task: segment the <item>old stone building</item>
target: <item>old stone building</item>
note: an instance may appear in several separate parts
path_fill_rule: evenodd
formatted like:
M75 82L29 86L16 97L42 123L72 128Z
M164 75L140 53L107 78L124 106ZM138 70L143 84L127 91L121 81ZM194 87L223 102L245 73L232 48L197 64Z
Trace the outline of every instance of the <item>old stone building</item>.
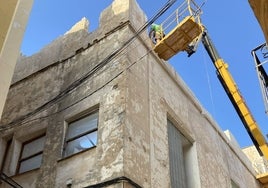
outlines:
M135 37L135 34L146 21L146 17L137 4L135 0L116 0L100 15L100 27L90 34L87 30L88 22L84 18L68 32L54 41L32 57L21 57L18 62L4 111L0 129L0 163L2 171L23 187L28 188L41 187L56 188L71 187L75 188L88 187L111 187L178 188L215 188L239 187L261 188L260 184L255 178L256 173L245 155L235 143L230 135L226 136L197 100L179 76L167 62L160 59L151 49L151 43L146 31ZM2 181L0 188L6 188L10 186Z

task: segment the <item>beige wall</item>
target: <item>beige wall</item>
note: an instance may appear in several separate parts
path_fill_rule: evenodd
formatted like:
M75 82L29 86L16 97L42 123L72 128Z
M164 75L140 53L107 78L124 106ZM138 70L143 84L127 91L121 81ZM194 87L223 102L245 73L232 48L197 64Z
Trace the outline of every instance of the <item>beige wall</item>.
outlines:
M6 98L13 74L15 66L19 52L21 43L30 11L32 6L33 0L0 0L0 21L1 25L0 30L0 81L1 79L0 86L0 119L2 114L5 103Z
M100 28L93 32L89 33L83 29L63 36L55 40L37 54L30 57L22 58L17 67L6 105L0 125L0 155L4 151L7 138L13 137L15 149L10 151L11 155L15 156L21 148L20 144L41 130L46 132L46 139L41 167L36 170L13 176L14 180L24 187L66 187L66 183L71 179L74 188L92 185L119 177L125 176L145 188L170 188L170 173L169 148L167 126L167 119L171 121L185 138L187 142L184 146L183 152L186 171L186 182L189 188L205 188L212 187L223 188L230 187L233 180L239 187L262 188L255 178L255 172L246 157L238 147L230 142L213 119L206 112L180 77L167 62L160 60L156 54L150 51L150 40L146 32L140 36L115 58L109 61L103 67L93 74L88 74L105 59L134 35L135 26L143 25L145 17L134 0L115 0L111 6L103 11L100 20ZM99 109L98 140L96 147L66 158L62 155L67 124L67 120L82 114L97 105ZM54 100L76 81L84 75L90 75L81 84L58 100ZM6 173L11 175L15 165L8 165ZM127 5L124 12L119 12L115 10L124 10L120 5ZM10 164L15 164L19 161L14 159ZM111 188L123 187L115 184Z
M3 45L4 42L8 32L10 26L13 19L13 16L15 12L16 6L18 2L18 0L9 0L11 1L0 0L0 21L1 25L0 32L0 49L2 49Z

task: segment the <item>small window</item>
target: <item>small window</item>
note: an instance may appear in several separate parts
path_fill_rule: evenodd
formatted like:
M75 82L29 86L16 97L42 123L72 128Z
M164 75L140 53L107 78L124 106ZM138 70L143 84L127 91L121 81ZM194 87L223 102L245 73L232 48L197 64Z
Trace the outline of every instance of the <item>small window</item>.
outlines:
M64 157L67 157L85 150L96 146L97 142L97 137L98 117L98 112L95 112L87 116L73 122L69 123L67 132L66 136Z
M37 138L33 140L23 143L22 149L18 165L18 173L21 173L35 169L40 167L42 158L44 145L45 141L45 135L42 136Z

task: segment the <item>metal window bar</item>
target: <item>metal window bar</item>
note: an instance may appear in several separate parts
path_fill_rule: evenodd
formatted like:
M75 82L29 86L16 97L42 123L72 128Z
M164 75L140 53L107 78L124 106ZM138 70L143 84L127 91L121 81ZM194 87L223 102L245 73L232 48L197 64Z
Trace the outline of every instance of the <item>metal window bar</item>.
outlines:
M255 64L255 68L257 73L258 78L261 89L262 95L264 102L265 109L265 113L268 114L268 77L266 72L264 68L264 66L268 61L268 59L267 52L263 52L264 47L265 48L267 49L267 47L266 43L265 43L261 45L254 49L253 49L251 53L254 59ZM260 61L260 56L257 55L257 53L262 53L262 58Z

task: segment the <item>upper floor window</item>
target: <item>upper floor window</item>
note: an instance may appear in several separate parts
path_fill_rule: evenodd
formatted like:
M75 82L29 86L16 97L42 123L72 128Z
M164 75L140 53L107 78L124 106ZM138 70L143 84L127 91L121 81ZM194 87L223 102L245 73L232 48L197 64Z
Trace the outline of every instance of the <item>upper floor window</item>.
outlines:
M43 151L45 140L45 135L42 136L26 142L22 145L21 153L18 164L18 173L21 173L35 169L40 167L42 159Z
M64 157L67 157L74 154L85 150L96 146L97 142L97 138L98 118L98 111L95 111L87 116L77 120L69 123L66 135L65 142L65 146Z

